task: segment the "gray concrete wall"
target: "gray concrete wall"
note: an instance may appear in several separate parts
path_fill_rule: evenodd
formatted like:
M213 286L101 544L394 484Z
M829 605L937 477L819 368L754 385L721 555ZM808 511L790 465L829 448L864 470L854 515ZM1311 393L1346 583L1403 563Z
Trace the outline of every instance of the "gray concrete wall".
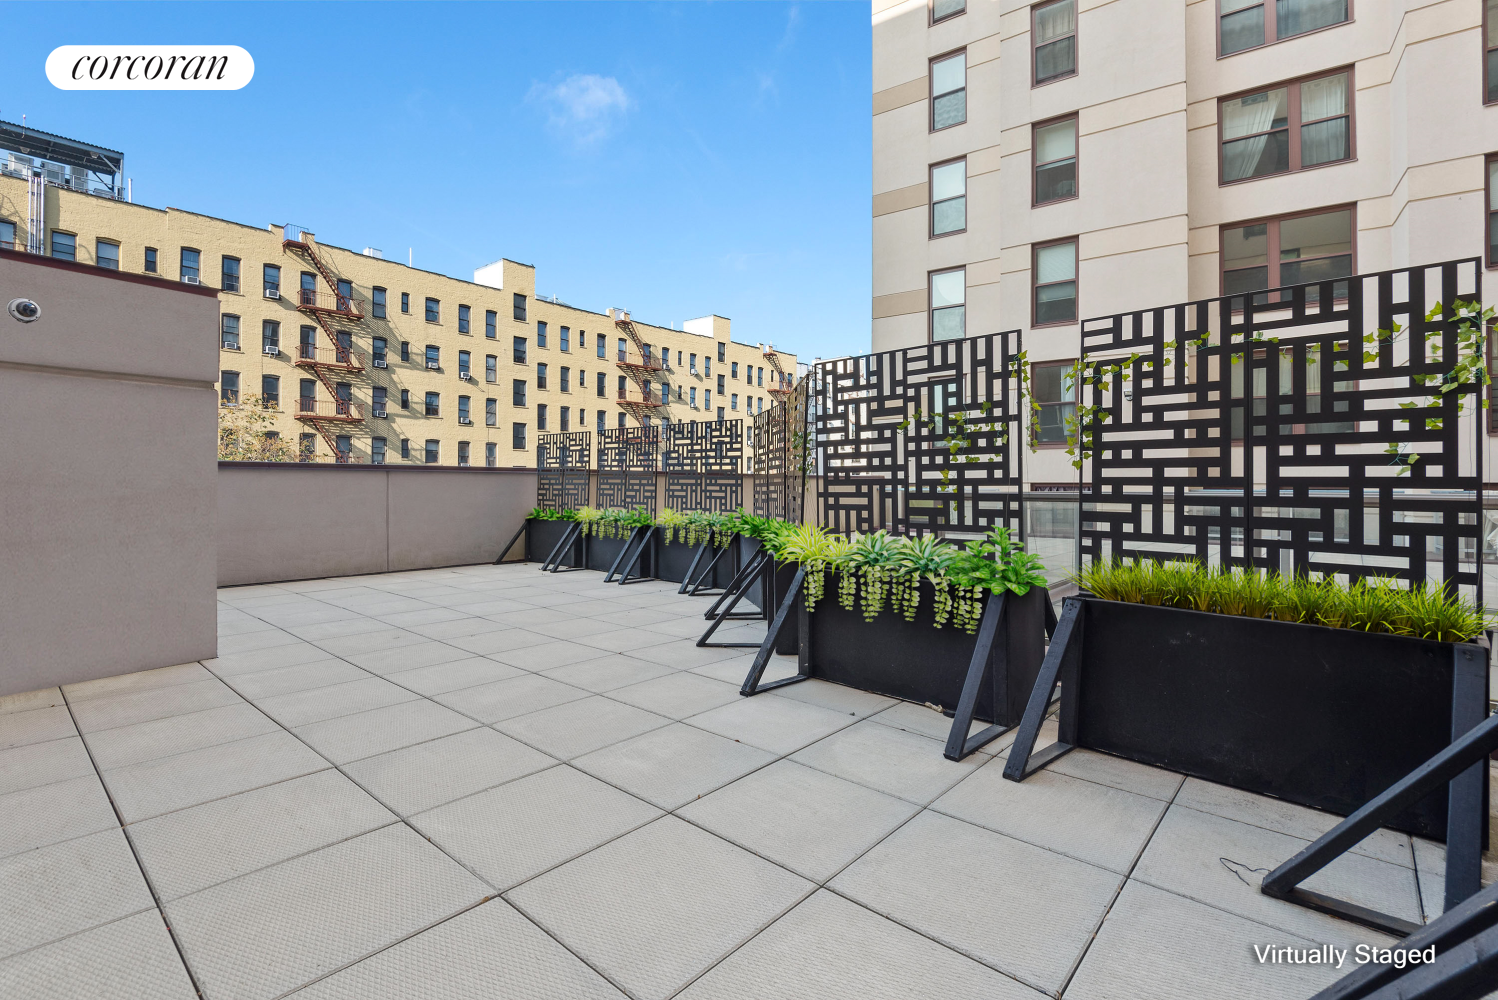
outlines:
M221 462L218 467L218 585L226 586L494 562L536 501L535 470L409 466L376 466ZM523 558L523 539L506 554L513 559Z
M214 505L218 304L212 291L0 250L0 311L14 298L25 297L41 304L41 319L25 325L0 312L0 695L216 656Z

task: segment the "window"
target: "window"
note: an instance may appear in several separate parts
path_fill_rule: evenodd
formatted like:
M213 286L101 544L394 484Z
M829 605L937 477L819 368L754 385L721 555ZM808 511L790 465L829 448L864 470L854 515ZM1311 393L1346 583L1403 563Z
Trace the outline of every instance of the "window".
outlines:
M560 431L565 432L570 431L570 408L565 406L560 408ZM584 427L585 412L579 408L579 425ZM544 424L538 423L538 429L545 429ZM538 417L539 411L544 410L544 407L538 407Z
M601 334L596 338L597 346L597 357L603 359L606 355L606 343L605 339Z
M523 380L512 380L512 405L523 408L526 404L526 382Z
M409 439L402 438L400 445L400 451L402 459L410 459L410 444Z
M372 337L372 357L374 362L380 366L384 366L387 361L387 340L383 337Z
M689 355L689 372L693 374L697 374L697 355L694 353Z
M601 410L596 411L596 430L601 433L606 429L606 418L605 411ZM579 412L579 422L580 426L586 426L581 409Z
M731 376L735 381L738 376L739 362L733 362L731 366Z
M458 444L458 466L465 467L470 464L470 443L466 441L460 441Z
M1077 118L1073 116L1062 120L1035 126L1033 147L1034 163L1034 206L1077 197Z
M1033 45L1034 86L1076 74L1076 11L1075 0L1056 0L1051 3L1037 5L1031 8L1033 23L1032 33Z
M1077 285L1076 240L1070 240L1034 248L1034 284L1035 292L1033 325L1071 323L1077 320Z
M197 283L200 279L200 252L194 249L186 248L180 248L180 274L183 281Z
M561 392L570 392L570 379L571 369L563 366L560 370L560 385L559 387ZM580 388L584 388L584 384L580 382Z
M522 450L526 448L526 425L523 423L514 423L512 426L512 448Z
M316 276L309 272L300 272L300 302L305 305L316 305Z
M717 360L721 363L726 362L726 344L720 343L717 346Z
M520 293L513 293L513 320L524 322L527 318L527 296Z
M386 387L380 386L376 386L372 388L372 408L374 417L386 417L387 407L388 391Z
M101 267L115 270L119 270L119 244L102 240L96 240L96 264ZM10 238L13 243L13 231Z
M1272 89L1222 100L1219 106L1222 184L1349 159L1352 155L1351 74L1348 70L1328 76L1293 82Z
M424 458L425 464L438 464L440 455L440 441L433 439L427 439L425 442Z
M144 257L144 270L149 273L158 273L158 263L157 248L146 247Z
M930 70L931 92L931 118L930 129L934 131L966 122L966 108L965 51L955 54L932 61Z
M425 362L427 369L440 370L440 348L436 345L429 345L425 347Z
M606 397L606 382L604 372L598 372L596 378L596 395L602 397Z
M738 394L735 393L731 395L730 410L738 410Z
M570 328L563 325L560 329L560 350L564 352L570 351Z
M547 430L547 406L544 404L538 404L536 410L537 426L538 430Z
M1063 361L1035 364L1032 368L1032 396L1040 408L1034 417L1033 440L1038 444L1064 445L1067 440L1068 428L1076 416L1075 391L1072 379L1073 362Z
M458 307L458 333L470 333L470 307L461 303Z
M717 408L717 412L716 414L717 420L721 422L724 418L724 408L720 406Z
M537 388L544 391L547 387L547 367L546 363L538 363L536 367L536 372Z
M263 275L262 284L264 293L274 292L279 295L281 275L281 270L278 265L263 265Z
M299 381L299 408L306 413L315 410L315 403L317 380L304 378Z
M1349 17L1348 0L1276 0L1274 16L1266 17L1267 0L1219 0L1220 54L1224 56L1289 37L1347 21Z
M1484 76L1484 103L1498 102L1498 0L1485 0L1484 9L1484 47L1485 51Z
M1352 208L1343 208L1224 228L1221 232L1222 294L1229 295L1287 285L1341 278L1354 273ZM1269 296L1255 296L1255 302L1268 302ZM1307 300L1315 301L1315 290L1311 290ZM1343 288L1335 294L1346 294Z
M427 416L440 416L440 394L437 392L427 392L425 395L425 407L424 414Z
M966 160L962 159L930 168L930 238L964 231L966 227L965 189L966 183Z
M76 239L74 235L54 231L51 236L51 257L72 261L76 259Z
M1498 266L1498 157L1490 157L1486 163L1487 189L1487 221L1488 267ZM1494 413L1498 413L1497 407Z
M525 364L527 361L527 339L524 337L513 337L513 361L517 364Z
M410 311L409 302L409 293L402 292L401 295L401 312L407 315Z
M617 426L621 429L626 428L626 414L623 413L619 413L617 419Z
M708 356L704 355L703 360L703 372L704 376L709 377L711 376L711 360Z
M372 288L372 317L382 319L387 318L386 302L387 290L382 287L376 286Z
M725 386L725 376L721 374L717 376L717 389L720 395L726 391Z
M410 362L410 346L408 341L401 341L400 346L400 360L404 362Z
M689 403L690 407L695 408L697 407L697 390L694 386L689 389Z
M485 336L489 339L497 339L497 313L493 310L486 310L485 315Z
M262 345L263 353L271 354L279 353L279 346L280 326L279 322L271 320L262 320Z
M279 393L280 377L272 375L262 375L261 394L262 405L272 408L279 408Z
M547 323L543 321L538 321L536 325L536 336L538 348L547 348Z
M307 462L311 461L316 451L317 434L313 433L303 433L299 435L298 456L298 462Z
M371 464L377 465L381 465L385 464L386 441L385 437L373 437L371 441Z
M965 11L966 0L932 0L931 9L931 24L959 15Z
M962 339L965 335L965 269L959 269L932 273L929 278L930 320L930 335L932 341Z
M427 322L440 322L440 303L438 299L429 297L425 299L425 318Z
M497 400L493 398L487 398L485 404L486 426L497 426Z
M400 405L402 409L410 409L410 401L409 390L404 388L400 390Z
M241 261L236 258L225 256L221 260L221 290L236 293L240 291L240 269Z
M624 375L618 375L617 398L622 399L627 398L627 381Z
M458 396L458 421L460 425L472 425L470 404L471 400L469 396L463 395Z
M230 314L223 314L221 318L221 343L224 350L240 350L240 317Z
M235 371L226 371L221 371L221 401L222 405L230 406L237 405L239 398L239 373Z
M335 438L336 442L337 461L341 464L348 464L352 450L352 441L350 436L346 435L339 435Z
M764 370L762 366L757 369L757 378L756 385L763 387Z
M496 444L492 442L488 442L485 446L486 467L495 467L497 463L497 449Z
M712 391L704 388L703 395L703 409L711 409Z

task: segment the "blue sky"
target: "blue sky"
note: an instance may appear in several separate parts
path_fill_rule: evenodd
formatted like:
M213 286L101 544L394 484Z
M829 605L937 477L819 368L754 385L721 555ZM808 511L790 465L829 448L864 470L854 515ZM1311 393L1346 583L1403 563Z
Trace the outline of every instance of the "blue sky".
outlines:
M591 310L623 305L645 322L669 324L713 312L733 319L735 340L775 343L809 358L868 351L870 323L870 20L867 4L852 2L383 4L49 4L8 4L8 55L0 118L124 151L137 202L188 209L256 225L290 221L346 248L379 247L390 257L460 277L501 255L537 266L537 291ZM59 44L240 44L256 59L252 84L238 92L57 91L43 74L46 55Z

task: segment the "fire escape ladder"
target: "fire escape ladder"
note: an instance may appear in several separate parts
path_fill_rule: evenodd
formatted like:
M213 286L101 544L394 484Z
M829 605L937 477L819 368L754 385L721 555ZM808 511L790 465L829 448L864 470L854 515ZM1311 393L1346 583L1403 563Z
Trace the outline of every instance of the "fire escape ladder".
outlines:
M768 390L773 396L782 397L789 393L790 388L787 384L787 374L782 366L778 352L774 350L772 345L766 345L763 354L775 374L774 383Z
M652 395L653 390L652 375L663 370L663 365L647 354L647 347L627 313L622 310L611 310L617 329L625 334L638 353L638 360L630 358L627 353L621 354L616 363L618 367L640 390L642 399L634 400L621 393L617 401L620 407L641 423L641 416L655 414L666 402L664 398Z
M329 341L332 349L319 358L316 347L311 357L303 357L298 347L297 367L309 368L328 393L328 413L319 412L317 401L311 411L303 411L298 399L296 418L312 425L336 457L341 454L338 450L336 425L363 424L363 415L356 403L340 408L337 384L331 375L334 370L347 376L368 374L359 355L339 343L338 335L341 331L334 325L353 326L363 320L362 308L356 299L338 293L338 278L322 260L312 244L302 239L285 239L282 248L295 258L314 269L329 289L327 298L314 290L308 295L298 287L297 310L313 317Z

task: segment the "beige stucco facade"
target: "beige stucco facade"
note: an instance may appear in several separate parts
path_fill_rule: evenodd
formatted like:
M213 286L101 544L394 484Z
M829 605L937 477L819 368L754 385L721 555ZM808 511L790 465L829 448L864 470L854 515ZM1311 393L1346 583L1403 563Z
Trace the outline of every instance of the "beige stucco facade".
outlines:
M478 269L475 282L462 280L318 242L312 233L300 236L334 279L348 281L362 318L325 314L331 332L299 306L302 273L312 273L318 302L336 302L336 291L307 259L288 249L282 225L250 226L174 208L160 209L47 186L44 203L45 248L50 254L55 233L72 236L77 261L96 265L99 240L116 246L120 271L147 274L146 250L155 249L157 280L181 282L183 248L198 251L200 284L219 290L220 325L201 331L207 343L219 342L219 371L238 374L239 397L261 396L264 377L279 379L274 429L286 442L307 440L318 460L333 460L341 435L353 462L371 462L381 439L385 463L428 464L428 442L436 442L436 465L534 467L537 432L577 430L620 426L619 421L742 419L773 404L779 372L795 373L795 355L732 339L729 319L713 316L687 322L681 331L633 321L636 340L609 315L535 297L536 268L504 259ZM27 181L0 175L0 221L16 225L16 243L24 244L29 215ZM321 367L298 363L304 328L311 328L319 357L337 359L337 333L346 332L358 365ZM264 265L280 267L279 299L264 293ZM223 316L238 318L238 350L224 348ZM223 259L239 261L238 292L225 288ZM304 379L317 403L305 415L332 415L330 420L301 419ZM656 363L669 350L667 368L641 366L639 343L649 345ZM265 322L278 323L278 350L266 354ZM374 365L376 337L385 340L385 368ZM375 414L376 388L385 390L384 418ZM353 407L338 407L332 396L345 390ZM377 315L375 289L385 292L384 317ZM436 415L426 416L427 393L436 393ZM426 365L428 345L437 348L436 368ZM461 352L467 352L468 379L460 378ZM436 320L427 319L428 298L436 300ZM467 423L460 423L460 400L466 398ZM467 331L460 330L460 309L467 308ZM632 367L617 364L621 345ZM488 313L494 313L493 337L488 336Z
M1215 0L1075 0L1075 73L1035 86L1035 5L1009 0L967 0L965 10L935 23L929 0L873 3L873 350L927 343L930 332L928 274L965 267L967 336L1021 328L1031 361L1070 360L1078 353L1078 324L1035 324L1035 248L1050 241L1076 239L1076 314L1078 319L1223 294L1223 229L1320 209L1351 207L1353 269L1359 273L1487 254L1486 157L1498 150L1498 108L1484 103L1483 2L1350 3L1347 21L1221 56ZM1351 156L1334 162L1223 183L1219 124L1221 99L1342 70L1350 72ZM1035 206L1035 126L1076 114L1076 188L1074 196ZM930 167L966 156L966 229L953 235L932 236ZM961 51L966 53L966 122L933 130L931 60ZM1027 461L1027 477L1037 482L1076 481L1064 452L1043 449Z

